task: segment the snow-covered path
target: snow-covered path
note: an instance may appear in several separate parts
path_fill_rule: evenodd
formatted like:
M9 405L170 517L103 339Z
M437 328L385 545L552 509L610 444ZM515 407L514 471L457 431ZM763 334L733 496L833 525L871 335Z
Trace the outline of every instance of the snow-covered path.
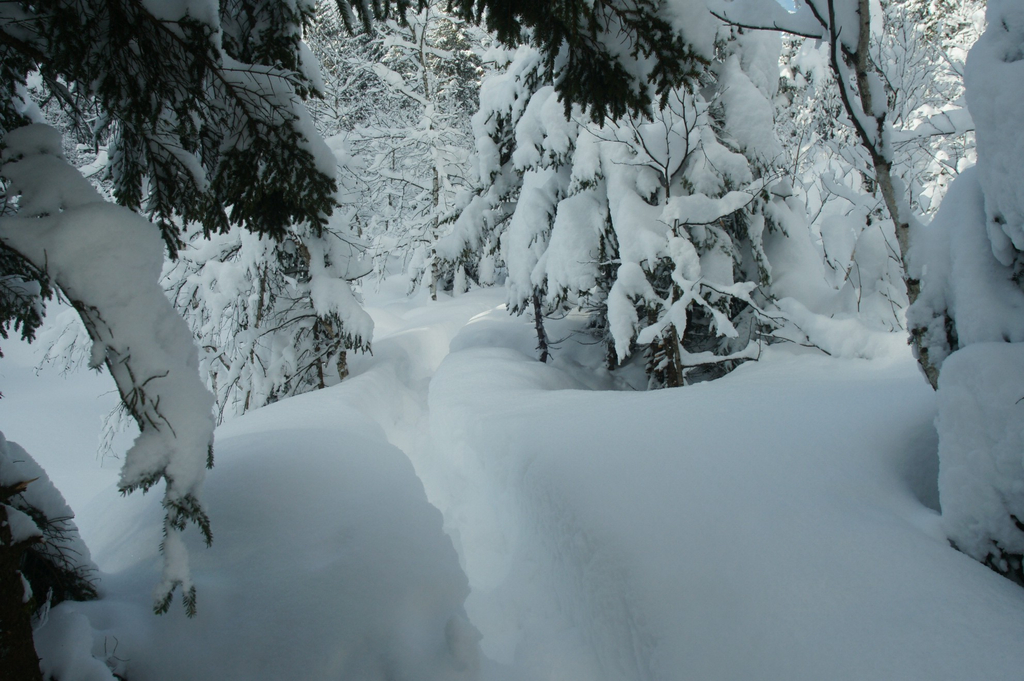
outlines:
M377 327L373 355L351 358L352 378L333 388L280 402L227 423L217 433L217 462L206 487L216 539L211 550L195 545L192 561L200 595L200 617L188 622L179 608L160 618L149 614L148 594L158 575L159 499L137 495L123 501L109 489L77 511L103 575L101 602L60 606L47 625L53 635L72 631L83 650L107 661L114 643L132 681L324 679L473 681L675 681L1017 678L1024 665L1024 591L950 548L938 526L933 396L897 339L893 352L873 360L835 359L805 349L775 348L721 380L677 390L650 392L598 390L611 379L574 361L595 348L564 341L549 366L534 361L531 320L507 315L501 291L481 291L433 302L385 290L366 301ZM66 457L49 454L42 431L33 452L48 469L66 466ZM82 500L94 481L65 476L60 484ZM475 635L464 616L481 634L482 665L476 674ZM568 321L552 324L552 338L565 338ZM17 377L3 392L23 394Z
M375 309L379 327L375 362L390 364L405 391L405 413L391 415L390 440L410 456L433 504L441 508L472 588L466 610L483 635L482 650L513 679L926 679L1013 676L1024 661L1018 643L1024 635L1024 592L948 547L938 524L933 396L906 353L882 360L834 360L811 352L779 350L715 383L656 393L593 392L567 372L532 361L529 323L507 317L496 294L484 292L402 312Z

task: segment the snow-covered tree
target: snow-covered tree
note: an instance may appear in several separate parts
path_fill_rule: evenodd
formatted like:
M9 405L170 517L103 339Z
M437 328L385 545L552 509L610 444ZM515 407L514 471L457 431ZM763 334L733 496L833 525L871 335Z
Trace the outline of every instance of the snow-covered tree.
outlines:
M762 308L771 297L771 268L762 241L775 226L765 203L780 151L774 137L771 98L777 83L777 47L771 46L772 36L738 35L720 42L718 57L699 88L678 91L654 119L626 122L617 126L602 165L607 186L610 229L602 241L606 246L602 254L618 264L606 299L607 327L620 362L633 353L632 344L644 346L647 372L653 384L671 386L720 375L744 360L758 356L762 335L774 325Z
M91 366L107 366L141 434L125 458L120 487L125 493L165 481L164 575L154 597L157 610L165 610L176 587L180 585L190 614L196 605L181 533L191 521L209 541L213 536L198 493L206 467L212 464L212 399L200 382L190 333L168 305L158 281L165 245L172 253L181 245L181 225L197 223L213 233L237 226L279 238L295 223L321 233L335 202L334 157L315 132L300 99L316 93L316 67L301 41L301 26L313 12L310 4L245 0L164 5L126 1L74 3L54 0L28 5L6 3L0 11L0 55L8 96L0 99L0 125L6 132L3 170L5 205L0 238L3 326L31 338L43 315L43 298L58 290L77 309L92 341ZM63 139L49 127L18 127L41 116L26 90L27 79L34 71L71 108L69 93L89 100L109 124L112 193L123 209L106 202L63 158ZM137 213L149 214L160 227L156 229Z
M73 521L73 513L40 466L17 444L6 441L0 432L0 581L5 585L0 591L0 658L3 662L5 675L26 681L43 681L33 641L33 619L44 617L49 608L66 600L89 600L98 597L92 576L96 569Z
M218 420L256 408L285 397L323 387L347 375L347 350L368 348L373 325L348 283L366 273L362 264L363 244L352 234L344 212L338 211L318 235L296 227L282 242L238 228L205 237L199 229L180 251L178 259L165 268L164 281L174 304L191 326L200 350L200 370L217 401Z
M432 247L447 229L457 194L469 184L465 174L472 142L469 120L475 105L480 66L476 48L484 39L480 30L443 12L439 3L427 3L420 11L408 11L401 21L391 20L375 25L380 60L367 65L386 90L375 115L346 134L348 145L363 159L360 175L368 190L364 200L369 209L367 233L376 243L375 250L386 258L401 257L415 284L424 278L435 298L438 286L451 289L453 273L440 270Z
M1024 6L1008 0L990 0L987 9L988 28L969 53L965 72L968 106L976 127L978 164L954 180L935 219L916 235L911 264L922 283L922 293L907 315L913 331L938 372L940 488L945 531L959 549L1024 585L1024 477L1021 466L1021 390L1024 362L1024 202L1024 139L1019 115L1024 106Z
M349 33L344 18L333 0L319 0L313 21L303 36L320 66L323 82L323 97L310 100L308 104L316 126L325 138L350 131L380 117L395 116L387 100L391 94L386 85L373 71L372 66L383 59L382 44L376 37L377 24L369 27L366 31Z
M702 22L691 23L684 20L703 10L703 4L697 0L668 3L657 0L597 0L581 3L570 0L454 0L448 4L460 18L484 25L501 43L511 47L528 42L538 47L547 81L554 83L560 99L568 104L578 103L597 120L650 110L654 101L689 76L694 75L695 45L707 41ZM400 17L413 3L408 0L376 0L372 3L337 0L342 15L351 26L358 16L368 27L373 18Z
M475 80L466 77L460 24L429 7L417 13L410 10L401 24L391 19L374 25L372 36L337 37L343 23L332 6L321 6L312 33L314 54L324 61L323 97L314 110L319 128L329 135L339 157L341 190L335 199L344 207L319 231L296 223L280 241L235 228L225 234L206 235L194 228L177 262L168 267L164 281L179 309L191 325L201 349L201 371L217 397L219 417L252 409L283 397L324 386L347 375L347 349L368 349L372 324L346 283L367 273L361 257L371 238L389 254L403 250L407 261L414 246L432 243L461 165L455 136L462 133L449 123L468 118L465 103Z
M628 116L598 124L577 106L567 115L554 87L545 83L538 50L521 47L503 71L485 80L481 90L481 109L474 119L481 187L463 210L450 237L438 244L450 258L459 258L497 243L506 272L511 311L531 310L536 318L541 357L548 355L541 316L566 307L581 307L595 312L594 327L608 340L612 365L643 354L653 385L676 385L714 375L756 355L760 335L772 324L761 308L770 295L771 274L761 240L774 223L765 213L767 192L781 150L773 134L772 98L778 79L778 50L776 38L725 31L718 44L715 62L700 70L701 76L672 90L654 114Z
M788 36L784 38L784 68L777 108L777 128L785 156L783 165L795 199L803 205L791 215L806 224L794 228L809 232L818 257L823 287L813 293L787 292L811 313L827 317L855 318L868 328L892 330L902 328L907 299L895 231L875 184L869 158L857 141L855 130L849 123L830 65L827 45ZM833 345L819 335L810 331L811 340L828 351Z
M932 217L939 206L950 181L975 160L973 125L964 100L963 69L968 49L980 36L984 4L978 0L924 2L920 0L891 0L883 5L881 35L872 48L872 58L883 76L892 113L894 170L904 184L908 202L917 215Z
M435 257L441 262L440 267L449 271L477 272L478 283L491 284L504 275L504 263L498 252L500 237L512 216L524 181L522 169L513 159L517 144L518 125L535 93L546 85L542 54L537 48L523 45L515 49L494 48L484 56L491 72L480 84L478 111L472 116L472 128L476 147L472 162L473 191L463 195L451 230L434 245Z
M598 288L608 294L602 309L618 362L633 353L633 344L641 345L652 384L672 386L721 374L742 361L757 356L762 334L774 325L762 309L771 296L771 268L762 242L775 225L766 202L780 152L772 130L771 98L777 85L777 48L772 37L724 32L718 44L716 59L697 88L677 91L670 103L651 119L626 121L616 125L603 160L609 207L609 228L602 237L601 257L618 265L613 277Z
M294 221L322 225L330 211L334 169L326 161L299 98L317 92L316 66L301 45L301 28L313 10L308 3L283 3L254 0L167 6L126 2L81 4L58 0L27 6L5 6L2 26L4 66L10 69L12 90L23 84L30 70L38 69L50 83L73 83L93 98L111 120L113 135L111 154L115 196L123 205L149 213L158 221L169 244L174 245L180 222L199 222L211 231L246 222L253 230L275 235ZM17 92L4 101L3 124L7 130L26 118ZM145 43L147 50L132 49Z
M826 277L835 293L829 302L818 306L818 313L855 314L867 324L883 328L903 327L907 299L896 236L875 180L870 157L858 140L843 105L841 92L832 72L828 45L809 39L785 36L784 76L778 114L779 131L787 156L787 170L798 196L805 202L815 240L820 242ZM894 1L884 2L872 25L871 58L883 81L891 123L892 171L902 185L911 216L925 221L935 212L950 180L973 160L973 128L962 99L961 69L966 49L976 36L976 22L966 20L978 3L960 2L947 20L929 12L929 2Z
M923 77L929 87L923 89L920 80L921 66L949 58L921 46L921 30L911 25L910 17L921 14L920 3L909 3L909 9L894 2L877 4L869 0L801 0L791 14L776 3L759 0L720 0L711 4L715 15L730 23L758 30L780 31L823 43L822 55L843 112L844 124L850 126L856 146L842 145L837 160L859 173L863 181L855 183L850 203L862 210L870 206L862 197L877 196L878 209L868 211L868 225L872 224L871 212L885 213L893 228L893 239L885 238L902 267L907 300L913 304L920 292L920 282L909 274L910 232L919 221L911 203L916 197L918 210L932 198L921 188L922 180L941 194L944 178L960 169L959 159L943 166L949 155L944 151L934 156L939 165L923 168L913 160L915 148L927 155L932 147L927 141L934 133L955 139L969 133L969 123L945 97L956 89L952 78ZM911 337L922 368L933 387L937 385L937 364L930 359L928 344L915 334ZM842 183L833 182L825 188L828 193L843 193ZM901 169L895 146L902 146L907 157ZM887 295L892 304L902 306L902 301ZM951 146L963 149L966 142L954 142ZM947 110L939 110L934 104L942 104ZM851 258L851 267L861 263Z

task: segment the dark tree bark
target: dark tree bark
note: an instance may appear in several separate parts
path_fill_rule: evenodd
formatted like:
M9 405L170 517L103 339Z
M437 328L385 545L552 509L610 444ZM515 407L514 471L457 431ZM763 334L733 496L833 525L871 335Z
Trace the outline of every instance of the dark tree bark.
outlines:
M545 328L544 329L542 309L539 295L535 292L532 298L533 309L535 324L535 328L538 340L538 344L537 349L540 354L539 361L543 363L547 362L549 358L549 346Z

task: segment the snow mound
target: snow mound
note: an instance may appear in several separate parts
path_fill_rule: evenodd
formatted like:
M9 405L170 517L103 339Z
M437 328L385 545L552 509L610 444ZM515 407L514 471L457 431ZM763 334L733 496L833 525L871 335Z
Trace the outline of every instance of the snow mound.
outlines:
M555 363L535 362L530 324L506 313L501 290L475 290L455 298L391 300L406 290L403 282L385 282L392 289L367 297L378 333L374 354L353 358L352 377L340 385L263 408L218 430L220 459L205 489L218 536L212 548L194 552L200 614L191 622L178 610L156 618L145 607L149 565L158 560L159 507L142 496L84 509L94 556L105 572L103 601L61 605L50 614L55 635L133 679L422 679L508 681L638 681L762 679L774 681L1017 678L1024 663L1024 591L950 546L938 507L936 400L898 334L902 353L880 341L867 359L838 358L792 346L775 346L721 380L656 393L579 389L605 381L567 358L601 350L565 333ZM979 392L981 413L998 416ZM962 352L948 359L955 378ZM843 326L827 329L841 346ZM1019 408L1004 394L998 409Z
M940 442L940 491L944 509L943 520L950 537L960 549L981 561L990 559L1002 561L1001 551L1024 555L1024 531L1020 528L1024 514L1024 485L1021 474L1024 456L1024 343L976 343L953 353L943 365L938 391L939 407L938 427Z
M292 398L235 420L218 431L218 466L205 485L217 536L212 548L193 548L193 566L199 597L199 614L190 621L178 610L157 618L146 609L148 580L158 555L138 548L156 546L161 527L159 499L139 498L128 514L120 501L93 543L104 575L100 602L61 605L54 613L84 613L95 632L94 655L99 657L116 642L128 677L151 681L191 679L331 679L443 681L466 681L478 677L478 635L462 610L469 588L451 543L442 530L442 515L426 501L423 488L406 457L386 441L380 428L354 408L362 383L354 382L314 394Z
M417 465L433 473L427 486L459 548L473 589L466 608L481 632L484 655L536 679L863 679L1010 678L1020 671L1024 592L949 547L937 510L934 400L907 353L866 361L774 349L722 379L680 389L643 393L577 391L569 378L510 349L471 348L449 354L430 384L430 422L436 453Z

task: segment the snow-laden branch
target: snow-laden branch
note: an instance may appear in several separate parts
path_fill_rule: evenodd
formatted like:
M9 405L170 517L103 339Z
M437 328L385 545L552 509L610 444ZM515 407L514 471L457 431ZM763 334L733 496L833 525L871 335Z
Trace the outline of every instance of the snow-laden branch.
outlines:
M790 12L773 0L708 0L707 5L712 15L725 23L747 29L777 31L813 39L827 39L827 34L807 3L798 1L796 12Z
M164 574L154 594L156 611L166 612L175 589L181 585L187 613L195 613L195 599L182 532L189 522L198 526L208 544L212 541L210 522L198 496L206 469L212 466L213 398L199 378L197 352L188 328L173 310L158 282L163 259L163 244L158 229L136 213L104 201L84 177L63 159L61 133L41 124L12 130L6 137L2 173L8 182L8 201L17 203L17 215L0 219L0 241L47 274L78 311L93 343L91 367L108 366L123 401L142 431L126 455L119 485L122 493L149 489L164 479Z
M715 223L746 207L757 198L757 191L731 191L719 198L715 198L702 194L669 197L661 214L664 221L698 225Z
M891 137L891 142L895 145L934 136L959 136L974 131L974 124L969 111L965 108L957 108L934 114L919 122L913 128L893 131Z

